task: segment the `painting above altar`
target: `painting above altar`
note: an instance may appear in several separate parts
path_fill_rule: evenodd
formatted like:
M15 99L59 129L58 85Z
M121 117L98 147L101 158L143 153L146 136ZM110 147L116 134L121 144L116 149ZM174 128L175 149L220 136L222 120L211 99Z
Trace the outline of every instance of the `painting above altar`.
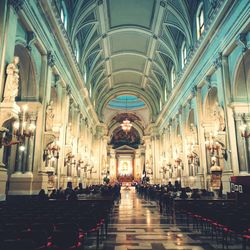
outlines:
M121 176L131 176L133 175L133 171L132 160L131 158L119 158L118 167L118 175Z

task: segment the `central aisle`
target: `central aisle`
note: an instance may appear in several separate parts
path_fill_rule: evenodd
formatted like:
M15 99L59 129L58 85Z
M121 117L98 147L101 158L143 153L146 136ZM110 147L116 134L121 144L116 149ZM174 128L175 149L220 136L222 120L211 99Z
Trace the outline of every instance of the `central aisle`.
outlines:
M179 227L174 224L171 216L161 215L159 212L159 208L156 202L146 201L137 195L134 188L130 188L130 190L122 189L120 203L116 205L110 223L108 240L104 242L104 250L131 250L135 249L146 250L151 249L155 250L176 249L190 250L215 249L209 244L201 244L200 240L196 238L195 240L190 237L190 233L184 225ZM194 238L197 237L194 233Z

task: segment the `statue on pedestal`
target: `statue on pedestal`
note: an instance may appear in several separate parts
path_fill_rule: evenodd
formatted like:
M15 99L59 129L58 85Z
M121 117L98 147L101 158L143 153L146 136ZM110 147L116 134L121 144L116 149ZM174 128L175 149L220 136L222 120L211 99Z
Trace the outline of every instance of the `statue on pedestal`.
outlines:
M52 131L54 118L55 116L53 109L53 101L50 101L50 102L47 107L46 112L46 131Z
M15 102L15 97L17 96L18 92L19 74L18 64L19 62L19 57L14 56L13 62L8 65L6 70L7 78L5 84L4 93L4 97L3 102Z
M216 129L219 131L225 131L225 124L224 111L222 107L220 106L218 102L215 102L215 104L213 110L213 120L215 120L216 125Z

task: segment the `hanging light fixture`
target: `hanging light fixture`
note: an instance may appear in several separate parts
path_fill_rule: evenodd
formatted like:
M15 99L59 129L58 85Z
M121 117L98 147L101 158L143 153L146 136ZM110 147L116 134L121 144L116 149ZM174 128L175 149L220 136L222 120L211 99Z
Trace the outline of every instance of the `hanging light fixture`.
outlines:
M250 134L248 125L245 119L246 119L245 115L247 114L243 114L242 117L242 123L239 127L239 128L241 132L241 136L246 139L250 137ZM243 69L244 81L247 94L247 100L248 114L249 116L249 102L248 91L248 87L246 75L245 63L244 56L244 51L246 50L243 50Z
M127 117L123 120L123 121L121 125L123 131L127 134L131 129L132 125L130 121L129 121ZM126 116L127 114L127 95L126 98L126 107L125 105L126 111Z

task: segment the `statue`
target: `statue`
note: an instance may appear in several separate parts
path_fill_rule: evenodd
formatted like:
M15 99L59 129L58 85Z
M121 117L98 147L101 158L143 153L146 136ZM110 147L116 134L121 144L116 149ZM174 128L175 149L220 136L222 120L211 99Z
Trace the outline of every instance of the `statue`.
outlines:
M50 101L50 102L47 107L46 112L46 131L51 131L53 127L53 122L55 114L54 115L52 104L53 106L53 101Z
M72 129L72 125L70 122L67 127L66 138L66 144L68 145L72 145L73 141Z
M215 104L213 110L213 117L215 118L216 128L219 131L225 131L225 126L224 111L222 107L220 106L218 102L215 102Z
M4 94L4 98L3 102L15 102L15 97L17 96L18 92L19 74L18 64L19 62L19 57L17 57L15 56L12 63L10 63L7 67L6 71L7 77L5 85Z

